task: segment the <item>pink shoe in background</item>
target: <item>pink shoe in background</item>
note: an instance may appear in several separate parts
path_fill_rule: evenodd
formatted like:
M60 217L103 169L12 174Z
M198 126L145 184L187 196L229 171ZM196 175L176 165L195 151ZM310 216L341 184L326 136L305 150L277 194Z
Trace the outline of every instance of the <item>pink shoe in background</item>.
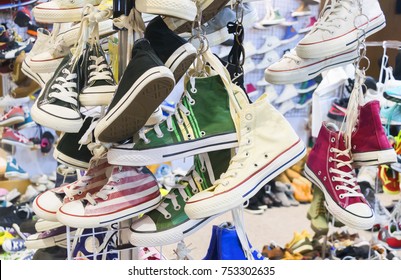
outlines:
M389 142L381 122L380 115L380 104L378 100L367 102L364 106L359 106L359 116L351 141L352 145L351 150L352 155L355 166L362 166L377 165L393 163L397 161L397 156L395 151Z
M3 131L1 142L5 144L27 148L31 148L34 146L33 142L17 131L8 127L5 127Z

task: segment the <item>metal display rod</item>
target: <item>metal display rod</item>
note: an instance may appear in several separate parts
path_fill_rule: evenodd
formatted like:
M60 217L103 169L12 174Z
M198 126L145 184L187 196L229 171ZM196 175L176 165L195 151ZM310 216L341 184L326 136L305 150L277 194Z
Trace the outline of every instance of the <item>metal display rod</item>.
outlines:
M124 29L118 29L115 25L114 27L115 30L119 30L118 35L118 76L119 80L120 80L129 61L128 57L131 53L131 50L127 50L128 36L133 36L133 34L128 34L128 30ZM134 0L113 0L113 18L117 18L123 15L128 16L130 12L134 5ZM137 249L130 250L119 252L119 259L128 260L137 259L138 253ZM118 234L118 239L119 245L129 242L124 236L123 229ZM131 220L126 220L119 223L119 229L129 228Z

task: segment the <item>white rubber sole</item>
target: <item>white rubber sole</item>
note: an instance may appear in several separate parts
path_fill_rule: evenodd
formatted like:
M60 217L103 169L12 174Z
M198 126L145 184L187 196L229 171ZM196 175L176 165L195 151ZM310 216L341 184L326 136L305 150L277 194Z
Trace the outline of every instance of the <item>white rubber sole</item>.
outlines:
M32 204L32 208L34 212L38 217L47 221L54 222L60 222L57 220L56 213L56 212L47 211L42 207L39 205L37 201L38 199L41 195L40 193L39 196L37 196ZM62 204L60 201L60 206L61 208Z
M29 144L31 145L27 144L29 145L15 141L10 140L6 139L2 138L4 139L1 139L1 143L5 144L9 144L10 145L24 148L28 148L29 149L34 147L32 146L34 146L32 142Z
M154 67L145 72L131 87L111 110L107 112L105 116L99 122L95 129L95 137L103 142L116 142L124 140L131 137L144 126L146 122L152 114L165 99L169 95L175 84L174 76L170 69L164 66Z
M15 116L1 122L0 121L0 126L8 126L16 124L23 122L24 122L25 118L24 116Z
M386 150L382 150L370 152L358 153L353 153L352 156L354 163L354 165L359 167L362 166L369 166L374 165L389 164L397 162L397 155L394 149L390 149Z
M358 44L358 32L355 28L354 30L343 35L332 39L316 43L304 44L301 42L294 48L298 56L304 58L318 58L330 56L337 53L343 52L351 48L356 48ZM369 21L366 32L366 37L367 37L377 32L386 26L385 15L382 13ZM363 34L359 36L363 37Z
M219 150L233 148L238 146L237 136L235 132L230 134L222 135L198 139L173 145L169 145L164 147L142 150L138 150L119 148L113 148L108 151L107 156L108 161L110 164L127 166L141 166L161 163L191 156L202 153Z
M190 43L186 43L176 50L169 58L166 62L165 65L167 67L173 72L174 76L176 82L178 82L180 79L186 72L193 62L195 60L197 51L195 47L191 44Z
M92 228L104 226L125 220L135 217L139 216L156 208L159 204L161 200L161 195L151 200L136 206L120 211L114 211L113 213L102 215L84 216L80 216L63 212L62 206L57 213L57 220L66 225L71 227L80 228Z
M32 72L37 73L50 73L55 72L58 67L64 58L65 57L52 58L54 59L46 60L38 60L34 58L36 57L32 57L30 61L30 67Z
M24 61L22 64L22 65L21 69L24 74L39 84L41 88L44 88L47 81L50 80L51 76L49 73L40 73L40 74L33 72L26 62Z
M188 220L178 226L171 229L162 231L140 232L134 230L131 225L131 230L130 243L135 246L162 246L171 244L176 243L182 240L186 237L194 233L202 228L217 216L215 216L200 220Z
M65 247L67 240L66 234L62 234L51 237L50 237L43 239L33 239L30 235L25 242L27 249L38 249L47 248L55 246L58 246ZM70 233L73 235L73 232ZM33 235L36 236L36 235L37 234Z
M39 124L43 126L51 128L57 131L72 133L78 133L83 124L83 119L67 119L61 118L57 116L52 115L37 107L37 102L39 99L39 97L35 102L31 108L31 116L34 121Z
M79 33L80 25L76 24L69 29L64 31L57 34L56 41L63 40L63 43L67 46L74 46L77 41L78 41L79 37ZM107 19L107 20L99 22L99 35L100 39L101 39L117 32L117 30L113 30L113 23L112 19Z
M82 106L105 106L109 105L112 99L115 92L115 91L111 92L93 93L84 93L82 92L79 96L79 100Z
M358 56L356 49L352 49L352 50L329 57L323 58L318 61L314 60L307 64L294 69L272 70L268 68L265 71L265 80L272 84L292 84L304 82L314 78L318 76L322 71L327 70L334 68L352 63Z
M55 148L53 154L53 158L60 163L77 169L86 170L89 168L89 163L80 161L70 157L58 151L57 148Z
M38 233L51 230L60 227L64 225L58 222L54 222L41 219L39 219L35 224L35 228Z
M19 179L24 180L29 178L29 174L27 173L24 174L19 172L13 171L9 172L6 172L4 175L5 178L10 179Z
M287 150L277 157L274 161L258 170L245 180L237 184L227 188L224 193L220 193L205 199L196 201L188 201L185 207L185 211L189 218L194 219L200 219L222 213L237 207L241 205L250 198L254 196L264 185L273 179L285 170L303 158L306 153L306 148L303 142L300 140ZM243 172L247 172L245 169Z
M47 23L64 23L77 22L81 21L83 8L78 7L78 8L53 9L47 9L41 8L37 6L38 7L34 7L32 11L36 22ZM97 5L93 6L97 8Z
M265 49L264 49L262 45L262 48L256 50L256 54L263 54L273 50L278 47L281 46L281 42L278 43L273 45Z
M166 1L162 0L136 0L135 5L136 9L141 12L144 13L169 16L171 17L180 18L188 21L192 21L195 19L197 12L196 3L191 1L185 0L169 0L166 4Z
M324 185L315 175L309 168L306 164L304 168L304 173L307 178L324 193L325 199L325 205L328 210L334 217L345 225L352 227L352 228L364 230L370 229L373 227L375 220L374 214L372 209L372 216L365 218L359 217L349 212L337 204L327 191Z

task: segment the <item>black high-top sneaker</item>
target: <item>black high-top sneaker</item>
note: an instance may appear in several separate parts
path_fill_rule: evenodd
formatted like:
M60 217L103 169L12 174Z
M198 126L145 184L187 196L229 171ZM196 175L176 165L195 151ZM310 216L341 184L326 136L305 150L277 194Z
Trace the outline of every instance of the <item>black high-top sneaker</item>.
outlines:
M116 83L114 79L113 74L108 63L105 55L98 43L92 44L94 45L87 44L82 64L82 75L84 83L84 87L79 95L79 100L82 106L96 106L109 105L116 88Z
M169 95L175 84L174 76L170 69L165 66L152 48L147 39L140 39L135 42L132 53L132 58L125 71L120 81L106 114L100 121L95 129L95 137L103 142L119 142L131 137L141 129L152 114L156 109L165 99Z
M78 94L80 91L82 82L79 73L79 69L82 59L82 55L76 63L72 63L72 55L70 52L63 60L55 72L53 76L42 90L31 109L31 115L34 121L43 126L51 128L58 131L74 133L78 132L83 124L83 120L80 111L80 106L78 102Z
M92 158L92 154L88 148L86 143L80 144L79 142L82 137L88 130L93 122L97 120L97 118L87 117L78 133L67 133L63 134L59 140L57 145L54 150L53 156L59 163L64 164L71 167L79 169L88 169L90 160ZM90 134L93 142L95 140L92 131Z
M152 47L161 60L174 74L176 82L183 76L193 62L196 57L197 50L193 45L170 30L166 24L160 16L158 16L150 21L145 31L145 38L148 39Z

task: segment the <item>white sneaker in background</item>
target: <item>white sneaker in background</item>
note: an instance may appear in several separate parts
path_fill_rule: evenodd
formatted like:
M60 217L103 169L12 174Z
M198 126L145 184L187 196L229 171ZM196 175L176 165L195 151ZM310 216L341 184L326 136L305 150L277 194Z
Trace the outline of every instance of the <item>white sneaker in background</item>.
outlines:
M293 12L291 14L292 17L298 17L307 16L311 15L311 11L308 5L303 2L302 2L298 8Z
M269 66L265 71L265 78L269 83L276 84L293 84L303 82L314 78L320 74L323 71L353 63L352 62L359 56L355 48L348 51L323 58L311 59L305 59L298 56L294 49L288 52L277 62Z
M267 36L264 42L261 46L261 47L256 50L256 54L261 54L266 53L280 46L281 45L281 41L278 37L274 36Z
M279 112L283 115L284 115L290 111L294 109L295 109L295 102L291 99L281 103L281 104L278 109Z
M271 65L272 64L278 61L280 58L279 54L274 50L268 51L270 52L265 53L263 58L256 66L257 69L265 69Z
M272 103L273 103L278 96L277 92L274 86L270 84L267 84L265 87L263 94L265 94L266 95L269 102Z
M53 23L76 22L81 21L82 11L86 4L91 4L96 7L100 4L101 0L53 0L48 2L42 3L34 7L32 11L36 21L43 23Z
M256 70L256 66L254 62L251 58L247 58L246 60L245 58L245 62L243 66L244 74L247 74L255 70Z
M362 13L366 16L359 16L360 13L357 1L351 0L332 0L330 5L326 5L326 10L313 27L311 31L303 38L295 48L297 55L303 58L321 58L331 56L343 52L352 48L356 48L358 43L358 36L362 37L363 33L354 27L354 22L361 29L365 30L365 36L367 37L377 32L386 26L385 17L380 7L378 0L366 0L362 1Z
M279 96L275 101L275 104L279 104L298 96L298 94L297 90L293 84L286 84L282 92Z

